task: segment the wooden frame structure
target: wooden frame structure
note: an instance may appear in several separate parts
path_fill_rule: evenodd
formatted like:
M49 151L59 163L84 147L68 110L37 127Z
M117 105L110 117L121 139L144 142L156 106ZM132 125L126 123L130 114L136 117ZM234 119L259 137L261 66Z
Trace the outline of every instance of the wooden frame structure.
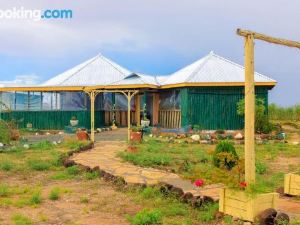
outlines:
M245 44L244 48L245 52L245 180L248 185L255 185L255 131L254 127L255 115L255 93L254 70L254 40L257 39L276 44L284 45L290 47L295 47L300 49L300 44L299 42L276 38L251 31L238 29L237 34L245 38ZM219 209L223 213L238 217L244 220L254 222L255 217L264 210L270 208L276 208L277 202L279 195L278 193L274 193L260 194L250 198L242 191L236 191L225 188L221 190L220 196ZM288 174L285 177L285 192L299 194L300 188L300 176Z

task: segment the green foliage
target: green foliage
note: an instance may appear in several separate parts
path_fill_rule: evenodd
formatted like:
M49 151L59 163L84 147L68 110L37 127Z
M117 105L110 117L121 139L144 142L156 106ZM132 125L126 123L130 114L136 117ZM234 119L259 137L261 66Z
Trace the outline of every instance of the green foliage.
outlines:
M49 194L49 199L54 201L59 199L60 197L60 189L56 187L52 189L51 190Z
M269 105L269 113L270 119L275 120L286 120L295 121L295 120L299 121L300 119L300 105L297 105L289 107L282 107L273 103Z
M4 184L0 184L0 197L7 197L9 194L9 189L8 185Z
M10 142L11 137L11 133L10 129L8 125L5 121L1 120L0 121L0 142L4 144L9 144Z
M148 199L152 199L157 197L162 196L162 195L159 189L150 187L146 187L146 188L142 190L141 194L143 198Z
M266 110L265 103L264 99L260 98L256 98L255 101L255 128L256 132L261 133L270 133L274 128L274 126L270 123L267 115L266 114ZM241 99L237 104L237 111L238 115L243 116L245 115L245 99Z
M265 163L258 161L256 161L256 173L261 174L265 174L267 170L267 165Z
M226 214L223 218L224 223L229 225L233 224L233 218L231 216L227 215Z
M42 160L35 159L31 159L27 161L27 163L30 168L30 169L38 171L42 171L49 170L50 166L51 166L50 163Z
M80 172L80 170L78 166L75 165L67 168L67 172L69 175L73 175L74 176L79 174Z
M99 171L92 171L90 172L86 172L85 175L86 179L91 180L93 180L99 177L100 175Z
M162 215L161 211L157 210L151 210L153 211L147 210L143 210L139 212L135 215L135 216L129 219L132 224L135 225L150 225L161 224L162 219Z
M132 132L140 132L142 128L139 126L132 126L131 129Z
M31 149L36 150L50 150L54 148L54 144L53 144L49 141L45 140L47 141L43 141L36 143L32 144L30 147Z
M215 219L215 216L219 208L219 207L218 203L210 203L212 204L207 204L202 207L201 212L199 215L199 220L203 222L207 222L211 221Z
M27 217L20 214L17 214L12 217L12 221L14 222L14 225L33 225L33 224L32 220Z
M228 169L229 170L233 168L237 163L238 159L238 156L235 149L234 145L230 142L226 140L222 141L220 141L216 147L216 148L213 155L213 162L216 167L224 167Z
M31 205L37 205L41 203L42 201L41 195L39 191L37 191L33 193L29 201Z
M9 171L13 168L14 164L12 162L8 161L3 161L1 162L0 163L0 170L5 171Z

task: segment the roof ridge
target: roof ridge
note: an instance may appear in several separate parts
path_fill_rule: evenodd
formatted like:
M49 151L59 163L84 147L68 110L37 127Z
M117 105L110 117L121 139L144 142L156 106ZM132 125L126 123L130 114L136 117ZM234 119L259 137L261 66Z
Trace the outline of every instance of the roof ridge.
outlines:
M105 57L101 54L99 54L99 58L100 57L108 63L117 70L121 73L123 74L123 72L113 64L111 60ZM121 66L117 64L119 66L126 70L128 69L124 68ZM128 70L131 74L132 72Z
M213 52L212 51L211 55L216 57L222 60L230 63L244 70L245 70L245 67L235 62L221 56L216 54ZM267 76L262 74L255 71L254 70L254 75L256 74L261 77L262 77L271 81L275 81L274 79L270 78Z
M65 82L75 75L89 65L97 59L98 56L99 58L99 55L97 55L93 58L88 60L91 60L88 62L83 66L79 69L73 73L68 77L59 83L60 84L61 84Z
M189 81L194 75L200 71L202 71L200 70L204 67L205 63L209 60L208 59L212 57L213 53L209 53L209 55L207 55L202 58L197 61L199 61L204 59L204 61L198 66L197 67L188 77L185 81Z

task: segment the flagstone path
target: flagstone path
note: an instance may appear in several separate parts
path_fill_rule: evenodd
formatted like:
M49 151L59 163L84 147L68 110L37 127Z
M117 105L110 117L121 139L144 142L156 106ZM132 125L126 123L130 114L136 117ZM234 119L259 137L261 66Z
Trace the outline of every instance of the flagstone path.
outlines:
M213 201L219 201L219 193L223 185L221 184L208 185L202 188L197 188L189 181L182 179L176 174L152 168L147 168L136 166L126 162L124 162L117 156L117 152L125 150L127 146L126 142L116 141L102 141L95 144L95 147L91 150L74 154L70 159L75 162L75 164L83 166L93 170L98 169L107 175L112 178L122 178L127 184L145 186L157 185L159 184L164 185L169 188L169 190L176 192L186 200L193 200L197 199ZM278 208L281 212L285 212L292 218L300 218L300 202L283 196L279 201Z
M136 166L126 162L116 156L119 151L125 150L127 146L126 142L114 141L102 141L95 144L95 146L92 150L75 154L70 159L74 161L78 165L80 165L94 169L98 168L108 174L114 177L122 177L127 184L146 186L161 184L170 187L172 191L178 192L181 196L188 195L191 197L199 196L208 198L217 202L220 189L223 185L222 184L208 185L200 189L196 187L189 181L182 179L176 174L152 168L147 168Z

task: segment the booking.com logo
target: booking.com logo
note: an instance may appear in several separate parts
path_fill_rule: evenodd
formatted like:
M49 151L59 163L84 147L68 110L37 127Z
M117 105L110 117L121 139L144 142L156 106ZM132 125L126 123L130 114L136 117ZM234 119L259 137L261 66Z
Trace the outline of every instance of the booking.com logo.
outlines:
M48 9L44 10L34 9L26 9L23 7L18 8L14 7L15 8L4 10L0 9L0 19L24 19L38 21L42 19L69 19L73 18L73 11L69 9Z

